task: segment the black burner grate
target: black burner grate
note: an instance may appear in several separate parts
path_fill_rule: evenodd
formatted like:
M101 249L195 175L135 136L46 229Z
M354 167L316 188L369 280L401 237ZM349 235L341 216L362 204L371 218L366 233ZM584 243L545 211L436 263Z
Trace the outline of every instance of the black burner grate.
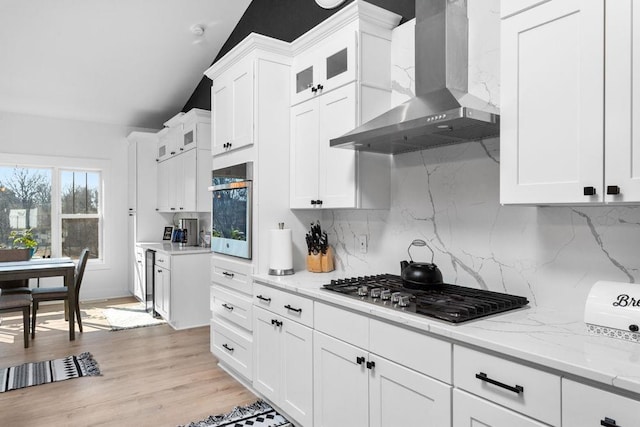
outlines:
M526 306L529 302L525 297L449 284L433 285L427 289L413 289L405 288L400 276L385 274L373 276L365 276L334 280L329 284L323 286L324 289L336 292L371 303L394 309L435 318L454 323L458 323Z

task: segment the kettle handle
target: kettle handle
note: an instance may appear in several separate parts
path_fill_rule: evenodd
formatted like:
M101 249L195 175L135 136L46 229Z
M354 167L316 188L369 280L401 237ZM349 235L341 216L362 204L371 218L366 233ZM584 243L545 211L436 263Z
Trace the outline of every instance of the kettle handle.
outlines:
M413 263L413 260L411 255L410 250L412 246L423 247L427 247L431 253L431 262L433 265L434 257L434 252L427 244L424 240L420 239L414 239L410 244L407 250L410 259Z

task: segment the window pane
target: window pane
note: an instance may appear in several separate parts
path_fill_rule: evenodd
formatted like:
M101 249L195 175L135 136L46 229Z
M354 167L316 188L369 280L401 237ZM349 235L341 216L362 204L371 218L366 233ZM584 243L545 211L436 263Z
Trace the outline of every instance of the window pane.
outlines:
M30 228L37 247L34 257L51 256L51 169L35 168L6 167L0 166L0 247L30 247L34 244L26 239L15 240Z
M62 218L62 256L67 256L77 260L83 248L88 247L90 251L90 258L99 258L99 218Z
M61 208L63 214L94 214L98 213L100 173L96 172L68 171L61 171L61 186L62 190L61 199Z

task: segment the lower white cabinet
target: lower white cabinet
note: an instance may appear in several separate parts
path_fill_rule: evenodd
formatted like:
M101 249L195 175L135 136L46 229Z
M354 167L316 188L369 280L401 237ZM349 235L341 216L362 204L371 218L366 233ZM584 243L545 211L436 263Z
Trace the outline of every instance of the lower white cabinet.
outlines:
M155 311L166 320L169 321L171 317L170 309L171 307L170 301L171 293L171 271L156 264L154 268L154 303Z
M454 389L453 394L453 427L467 427L471 426L494 427L544 427L548 424L543 424L532 419L519 414L506 408L458 389ZM582 427L588 426L583 423Z
M569 427L600 426L611 427L639 426L640 401L632 399L563 378L562 383L562 427Z
M285 413L303 426L311 426L312 422L313 398L312 399L313 381L312 329L295 321L258 307L254 307L254 347L255 357L253 385L256 390L282 409Z
M139 301L144 302L146 301L146 291L145 293L146 286L145 251L142 247L136 246L134 252L135 250L135 258L133 284L133 294Z
M360 348L319 332L314 331L314 426L319 427L357 426L368 427L422 427L429 426L438 427L451 425L451 386L419 373Z

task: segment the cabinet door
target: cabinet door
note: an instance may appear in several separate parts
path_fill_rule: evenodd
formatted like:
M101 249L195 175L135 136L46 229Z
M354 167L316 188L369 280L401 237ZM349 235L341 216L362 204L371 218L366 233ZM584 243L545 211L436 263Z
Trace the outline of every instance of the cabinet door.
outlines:
M137 247L134 249L135 253L134 271L133 288L133 293L136 298L140 301L146 303L146 295L145 290L146 286L145 253L143 249Z
M321 208L356 208L356 158L357 154L355 150L335 148L330 147L330 139L344 134L356 128L356 87L355 83L323 95L317 99L320 103L319 146L319 198L322 202Z
M317 99L312 99L291 108L291 131L290 164L291 171L290 182L290 208L310 208L315 206L310 203L318 199L318 151L319 133L318 129L319 123L319 104Z
M494 427L543 427L547 424L543 424L521 415L508 409L472 395L457 389L453 389L453 427L467 427L471 426Z
M177 209L183 211L193 212L197 210L196 204L197 200L197 150L190 150L176 157L176 160L179 160L177 167Z
M603 160L604 74L604 0L567 0L548 2L503 20L501 27L501 134L500 193L501 203L523 203L527 204L568 203L602 201ZM585 195L584 187L596 188L596 196Z
M623 427L637 425L640 411L640 402L608 392L568 380L563 379L562 400L562 427L601 426L599 425Z
M280 339L281 327L275 322L280 322L283 320L271 312L262 309L258 307L254 307L253 313L254 319L253 325L254 337L254 353L255 357L253 386L259 392L272 401L277 402L281 372L281 365L282 361Z
M178 206L178 199L177 195L179 186L178 185L178 177L182 172L182 164L178 157L172 157L164 162L166 169L168 178L167 185L168 210L172 212L176 211Z
M169 161L165 160L157 164L157 210L164 212L169 211L169 188L170 176Z
M154 275L154 303L155 311L165 319L170 321L170 271L161 267L155 266Z
M607 32L605 53L606 78L605 109L606 113L605 126L605 191L610 185L619 187L619 194L605 194L605 201L610 202L640 202L640 72L640 7L636 4L633 8L632 0L606 1L606 24Z
M361 349L318 332L314 331L313 337L314 355L314 427L369 427L369 421L369 403L368 380L369 371L365 365L367 352ZM358 358L362 358L362 363L358 364Z
M291 320L284 318L280 336L281 350L281 385L278 403L283 410L302 425L309 426L313 425L313 360L312 329Z
M376 364L370 375L370 427L391 427L395 426L414 427L438 427L451 425L451 386L428 377L385 359L372 354L368 359Z
M247 57L231 67L221 76L214 83L212 89L212 99L214 135L212 149L212 156L253 144L254 106L254 74L253 61L252 57Z

